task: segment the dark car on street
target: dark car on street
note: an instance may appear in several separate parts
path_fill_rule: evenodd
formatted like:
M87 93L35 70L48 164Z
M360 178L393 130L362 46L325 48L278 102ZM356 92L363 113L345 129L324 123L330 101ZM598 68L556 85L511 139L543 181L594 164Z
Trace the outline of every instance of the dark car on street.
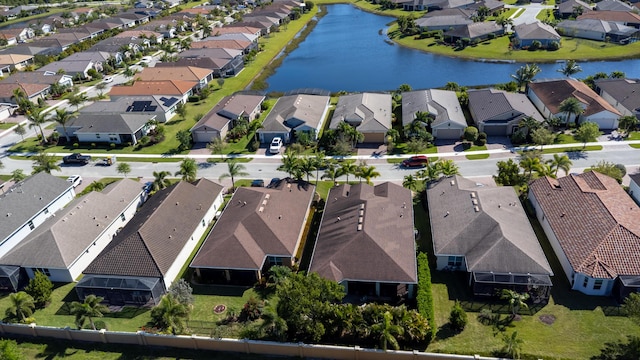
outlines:
M73 153L73 154L66 156L63 157L63 163L66 164L79 164L84 165L88 164L91 160L91 156L87 155L83 155L79 153Z

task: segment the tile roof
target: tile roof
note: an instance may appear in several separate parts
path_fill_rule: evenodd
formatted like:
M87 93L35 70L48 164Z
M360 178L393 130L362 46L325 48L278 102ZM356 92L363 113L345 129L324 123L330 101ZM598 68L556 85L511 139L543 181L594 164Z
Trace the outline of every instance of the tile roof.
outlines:
M239 117L252 111L264 101L265 97L261 95L254 95L237 94L225 97L215 106L201 119L192 127L191 131L196 131L203 127L214 129L219 131L231 121L239 118Z
M434 251L436 255L461 255L465 257L468 272L484 272L551 275L553 273L517 195L512 187L497 187L479 186L474 182L461 176L444 177L430 184L427 191L427 197Z
M177 66L172 68L164 67L146 67L139 73L135 75L136 77L143 81L158 81L167 80L200 81L205 79L213 73L212 69L208 69L190 66Z
M391 104L391 94L367 93L360 93L340 96L330 123L330 129L337 129L340 122L345 121L356 127L361 132L369 132L374 131L385 132L391 128L392 113Z
M258 132L271 131L289 131L303 125L310 127L319 131L326 115L326 110L329 104L330 96L299 94L280 97L272 109L263 122L262 127Z
M615 22L628 23L634 24L635 23L640 23L640 15L630 11L621 11L601 10L596 11L591 11L577 17L577 20L592 19L607 21Z
M613 178L592 171L577 175L571 175L557 179L545 177L537 179L530 184L530 193L534 196L574 271L583 273L596 278L615 278L620 275L640 275L640 212L640 208Z
M9 64L14 65L26 61L33 59L33 56L29 55L13 54L0 54L0 64Z
M0 242L6 239L38 213L44 209L52 202L60 196L68 191L72 188L72 184L65 180L42 172L34 175L14 185L8 189L4 189L4 193L0 197L0 227Z
M191 237L196 228L200 226L205 214L223 189L221 185L205 179L201 179L192 184L182 181L156 193L148 199L131 220L85 270L83 274L115 275L121 276L163 277Z
M50 87L50 85L42 84L33 84L11 83L4 83L0 82L0 98L11 98L13 95L13 91L18 88L21 88L24 93L29 97L33 96L42 92Z
M414 222L411 191L393 183L388 182L374 186L362 183L354 185L341 185L330 190L313 253L309 271L318 273L322 277L339 282L344 280L413 283L417 283L416 252L414 234ZM362 222L362 229L358 230L359 222Z
M142 183L129 179L123 179L106 187L102 192L92 192L76 199L40 225L19 244L0 259L0 264L27 267L60 268L69 268L112 223L119 219L120 214L134 201L138 200L142 192Z
M490 89L482 89L480 90L472 90L468 91L469 99L469 108L476 123L484 122L499 118L515 119L519 117L531 116L540 122L545 120L525 94L511 93L502 90Z
M621 115L619 111L610 104L584 83L574 79L557 79L559 80L536 81L529 84L529 88L553 114L560 114L559 108L561 103L568 98L573 97L577 99L586 106L584 113L581 115L588 116L602 112L607 111L617 115Z
M133 85L129 86L123 85L117 85L112 87L109 96L123 96L146 95L170 95L182 97L198 85L198 81L172 80L163 80L159 81L135 81Z
M402 122L403 126L410 124L415 118L416 112L421 111L426 112L435 117L432 126L436 126L441 124L451 122L466 128L467 123L455 92L451 91L434 89L429 89L402 93Z
M242 187L238 188L190 265L191 268L261 269L267 256L293 257L299 245L311 203L315 193L315 186L302 182L289 182L284 180L276 188L254 187Z

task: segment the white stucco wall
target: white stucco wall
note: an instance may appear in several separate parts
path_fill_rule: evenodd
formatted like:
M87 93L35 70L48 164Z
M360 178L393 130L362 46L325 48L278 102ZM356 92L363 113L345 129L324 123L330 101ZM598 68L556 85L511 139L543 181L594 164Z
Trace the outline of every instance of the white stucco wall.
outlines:
M615 99L608 93L606 91L602 91L600 95L600 96L613 106L619 111L621 112L622 116L635 116L635 113L625 107Z
M629 193L636 202L638 204L640 204L640 185L635 182L636 181L631 180L630 182L629 189Z
M609 111L603 111L598 113L593 114L586 117L582 116L581 122L589 121L597 123L601 129L618 129L618 123L619 115L613 113Z

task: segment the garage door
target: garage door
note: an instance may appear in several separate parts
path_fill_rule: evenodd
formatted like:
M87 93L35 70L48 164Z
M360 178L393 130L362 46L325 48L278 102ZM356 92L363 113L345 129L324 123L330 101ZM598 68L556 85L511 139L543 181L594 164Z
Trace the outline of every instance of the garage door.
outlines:
M462 135L462 131L458 129L436 129L434 132L434 136L439 139L459 139Z
M262 132L264 133L259 133L261 143L271 143L272 139L276 137L281 137L285 143L287 142L288 138L287 133L276 133Z
M483 131L489 136L506 136L507 132L507 125L497 125L495 126L484 126Z
M364 142L367 143L383 143L385 139L385 134L383 133L368 133L364 134Z
M196 131L192 133L194 142L199 142L210 143L214 138L219 136L218 132L208 131L210 132L204 132Z

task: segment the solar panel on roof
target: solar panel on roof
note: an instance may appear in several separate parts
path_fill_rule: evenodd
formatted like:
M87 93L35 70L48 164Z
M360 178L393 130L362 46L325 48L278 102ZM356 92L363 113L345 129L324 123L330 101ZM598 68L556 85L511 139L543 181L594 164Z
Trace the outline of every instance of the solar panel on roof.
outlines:
M175 97L168 98L164 97L162 97L158 100L162 101L164 107L169 107L176 103L179 99Z
M156 107L156 106L151 106L152 102L150 101L134 101L127 111L131 112L137 112L154 111ZM149 109L152 108L153 107L153 109Z

